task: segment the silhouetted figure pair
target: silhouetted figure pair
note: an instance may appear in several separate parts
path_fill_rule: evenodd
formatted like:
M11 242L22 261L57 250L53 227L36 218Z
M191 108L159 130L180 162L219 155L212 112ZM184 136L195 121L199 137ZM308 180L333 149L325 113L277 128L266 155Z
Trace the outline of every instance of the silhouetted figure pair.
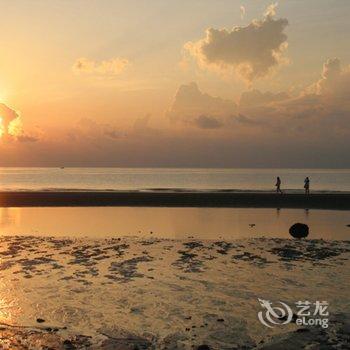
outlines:
M309 177L306 177L304 181L304 184L305 194L309 195L310 193L310 181ZM277 177L276 184L275 183L276 189L276 193L282 194L283 193L281 189L281 181L280 177Z

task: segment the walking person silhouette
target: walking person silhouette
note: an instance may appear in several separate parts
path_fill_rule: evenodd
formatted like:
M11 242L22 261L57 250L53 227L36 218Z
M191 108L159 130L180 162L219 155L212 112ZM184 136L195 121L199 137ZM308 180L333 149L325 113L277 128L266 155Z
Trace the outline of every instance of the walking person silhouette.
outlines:
M306 177L304 181L304 184L305 194L309 195L310 193L310 181L309 177Z
M276 185L276 192L281 194L283 193L281 189L281 181L280 177L277 177L276 183L275 187Z

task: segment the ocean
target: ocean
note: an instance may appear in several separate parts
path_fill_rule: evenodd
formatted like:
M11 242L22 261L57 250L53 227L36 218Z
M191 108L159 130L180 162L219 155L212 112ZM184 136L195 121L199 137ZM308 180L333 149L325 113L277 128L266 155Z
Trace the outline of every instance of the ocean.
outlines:
M293 192L303 191L303 182L306 175L311 179L311 191L321 191L330 192L337 191L350 192L350 169L216 169L164 168L28 168L8 168L2 167L0 171L0 191L35 191L39 190L52 191L77 190L89 191L93 190L124 191L128 190L139 191L155 191L160 190L183 191L190 190L194 191L217 190L248 191L273 191L277 176L281 176L282 184L282 189Z

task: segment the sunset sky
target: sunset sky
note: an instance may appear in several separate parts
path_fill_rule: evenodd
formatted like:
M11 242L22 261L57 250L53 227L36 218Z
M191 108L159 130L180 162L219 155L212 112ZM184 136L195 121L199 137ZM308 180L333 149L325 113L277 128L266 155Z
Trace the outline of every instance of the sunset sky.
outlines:
M346 0L281 0L277 3L263 0L168 0L1 0L0 33L2 52L0 59L0 166L156 166L223 167L350 167L350 2Z

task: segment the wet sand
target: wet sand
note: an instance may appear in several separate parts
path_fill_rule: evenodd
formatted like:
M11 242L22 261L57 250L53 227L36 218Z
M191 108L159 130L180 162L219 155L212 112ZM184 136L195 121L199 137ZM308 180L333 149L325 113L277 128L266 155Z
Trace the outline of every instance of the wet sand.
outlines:
M130 192L100 191L80 192L76 191L60 192L43 191L41 192L0 192L0 207L21 207L40 206L44 207L63 206L129 206L172 207L219 207L264 208L291 208L314 209L325 209L350 210L350 193L315 193L308 196L300 193L288 193L280 195L274 193L254 192L232 192L228 191L214 192L167 192L163 191L149 192Z
M0 348L23 349L165 349L266 349L344 349L350 347L348 338L350 306L348 288L350 281L349 268L350 242L318 239L298 240L275 238L263 238L230 240L176 239L162 239L150 237L124 237L99 240L25 236L0 237ZM328 329L317 327L301 327L293 323L267 328L258 321L257 314L261 309L257 298L274 301L282 300L292 306L299 300L328 300L331 321Z

